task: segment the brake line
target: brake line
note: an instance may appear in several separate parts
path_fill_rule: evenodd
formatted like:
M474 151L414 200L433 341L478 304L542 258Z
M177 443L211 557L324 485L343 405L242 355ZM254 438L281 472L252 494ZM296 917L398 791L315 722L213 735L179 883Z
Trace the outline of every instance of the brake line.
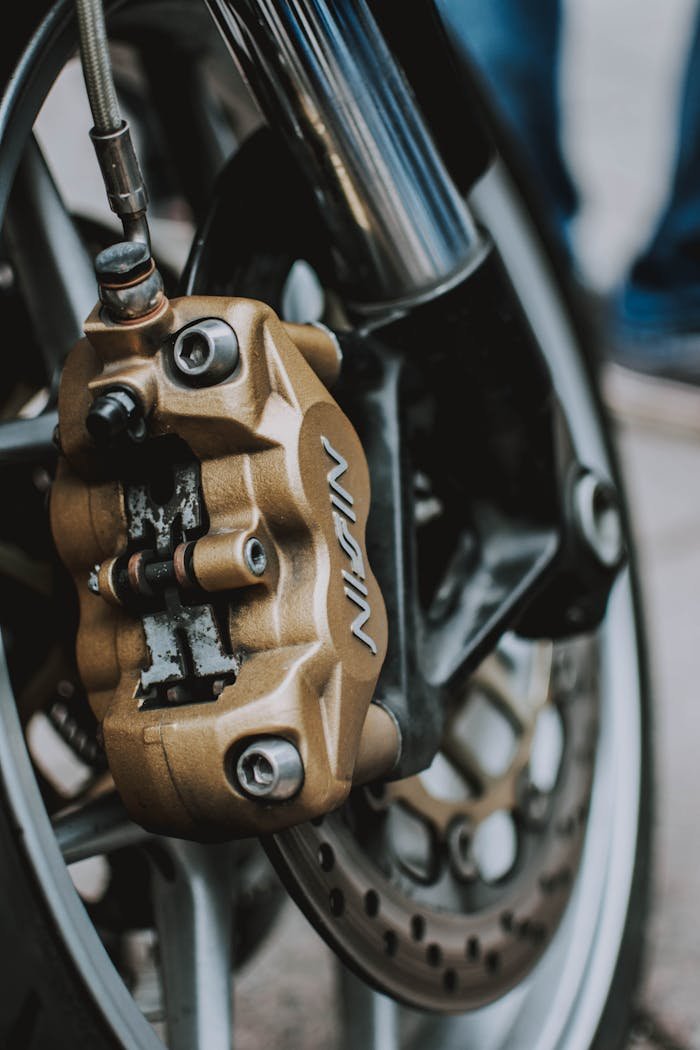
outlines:
M128 124L122 117L116 93L107 40L102 0L76 0L80 45L80 55L86 89L94 124L90 134L102 174L110 207L121 220L126 240L143 242L150 247L150 238L146 215L148 195L133 145Z

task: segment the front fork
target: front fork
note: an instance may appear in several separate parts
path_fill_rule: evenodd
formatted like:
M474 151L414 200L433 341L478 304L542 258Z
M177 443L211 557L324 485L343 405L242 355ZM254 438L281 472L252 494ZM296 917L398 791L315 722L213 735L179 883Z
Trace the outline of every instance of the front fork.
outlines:
M268 120L295 157L318 202L337 268L334 276L357 330L341 339L345 355L340 400L359 429L374 485L367 548L379 575L390 622L388 651L378 691L399 724L403 749L393 776L411 775L428 765L439 746L443 728L445 688L470 671L508 625L527 635L552 637L593 629L602 619L611 585L625 558L617 500L612 486L579 463L559 414L550 376L506 273L443 163L405 79L364 0L206 0L222 34ZM408 370L442 387L440 421L431 441L440 448L443 472L459 477L464 501L479 509L462 522L475 538L476 552L458 582L470 596L461 614L427 625L419 607L411 469L406 460L409 427L402 392ZM461 149L482 151L482 144L465 141ZM447 419L460 421L451 432Z

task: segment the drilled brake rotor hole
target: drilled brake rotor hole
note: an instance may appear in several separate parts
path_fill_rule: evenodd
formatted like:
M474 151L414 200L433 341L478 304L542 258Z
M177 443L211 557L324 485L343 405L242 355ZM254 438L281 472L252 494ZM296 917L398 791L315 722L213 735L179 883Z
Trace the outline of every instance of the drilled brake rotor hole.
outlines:
M334 851L327 843L323 843L319 848L319 865L324 872L329 872L333 869L335 861Z
M379 911L380 903L379 897L376 891L370 889L366 892L364 900L366 914L371 918L376 917Z
M336 888L329 893L329 906L331 913L334 917L339 917L344 913L345 901L344 896L341 890Z

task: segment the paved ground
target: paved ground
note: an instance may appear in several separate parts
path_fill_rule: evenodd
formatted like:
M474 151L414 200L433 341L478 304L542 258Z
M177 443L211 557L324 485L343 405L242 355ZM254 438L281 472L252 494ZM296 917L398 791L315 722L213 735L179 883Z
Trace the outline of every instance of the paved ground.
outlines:
M697 987L700 958L698 903L700 899L700 840L695 785L697 773L696 743L700 738L700 709L696 676L700 629L700 437L623 428L620 439L641 557L656 694L657 782L656 891L645 982L640 1001L640 1018L633 1047L700 1047L700 998ZM592 283L604 287L619 277L632 253L642 245L665 193L675 148L677 99L698 0L566 0L566 41L563 77L566 146L584 198L578 233L582 269Z
M700 897L700 838L697 827L697 797L694 787L698 770L696 744L700 736L700 709L696 676L700 617L700 485L700 441L647 431L626 429L621 432L621 444L642 562L656 698L657 793L655 906L650 930L647 976L640 1001L641 1010L654 1020L640 1026L640 1031L656 1029L658 1039L642 1039L641 1046L700 1047L700 1002L696 979L700 968L700 939L698 935L698 901Z

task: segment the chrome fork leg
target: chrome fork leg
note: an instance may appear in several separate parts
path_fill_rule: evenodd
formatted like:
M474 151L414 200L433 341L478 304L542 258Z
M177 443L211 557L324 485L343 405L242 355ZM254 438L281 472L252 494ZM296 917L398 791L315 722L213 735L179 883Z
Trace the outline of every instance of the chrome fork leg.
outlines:
M407 85L364 0L207 0L211 13L270 123L283 135L301 163L321 203L346 296L360 311L383 314L389 309L407 307L434 296L461 281L482 258L484 249L471 215L445 169Z

